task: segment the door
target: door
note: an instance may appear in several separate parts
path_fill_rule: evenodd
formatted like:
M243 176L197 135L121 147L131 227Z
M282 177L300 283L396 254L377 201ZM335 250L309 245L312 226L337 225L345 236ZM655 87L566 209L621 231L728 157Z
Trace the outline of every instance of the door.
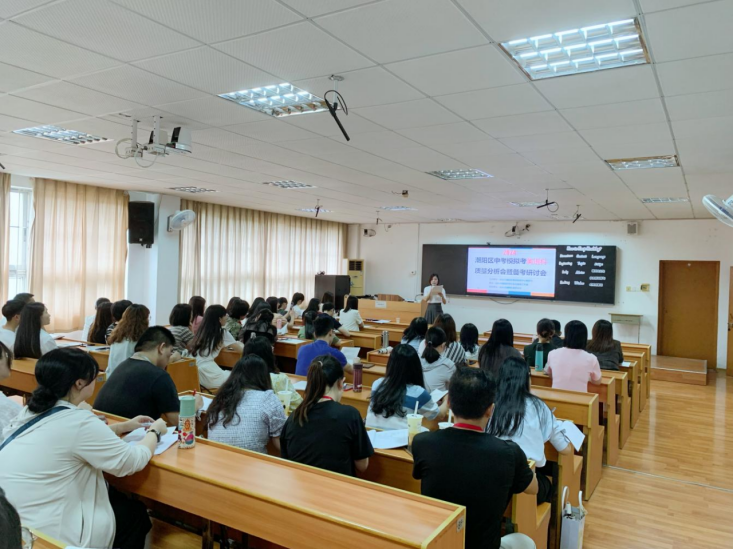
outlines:
M720 263L711 261L660 261L660 279L659 318L657 350L658 355L694 359L706 359L708 368L715 368L717 364L718 292Z
M733 266L730 270L731 278L729 292L729 307L727 323L727 367L726 374L729 376L733 376Z

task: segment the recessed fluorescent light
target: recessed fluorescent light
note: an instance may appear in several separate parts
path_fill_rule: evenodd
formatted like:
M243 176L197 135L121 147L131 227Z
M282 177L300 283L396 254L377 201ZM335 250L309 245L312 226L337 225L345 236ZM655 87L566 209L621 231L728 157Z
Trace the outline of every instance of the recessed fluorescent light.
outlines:
M316 188L316 186L295 181L287 180L288 181L283 181L265 182L264 185L268 185L277 187L283 189L297 189Z
M414 211L417 209L405 206L383 206L379 208L383 210L394 211Z
M501 46L530 78L534 80L640 64L649 63L644 41L636 18L570 30L502 43Z
M17 134L73 144L86 144L107 141L107 138L50 125L41 126L21 129L12 132Z
M168 189L184 192L197 194L198 193L215 193L219 191L213 189L209 189L196 187L174 187Z
M440 170L427 172L427 174L446 180L470 179L491 178L494 176L478 170L470 169L458 169L456 170Z
M614 171L637 169L662 168L673 167L679 166L676 154L667 156L645 157L607 160L605 161Z
M333 211L323 208L318 209L314 208L300 208L302 209L297 209L297 211L315 213L317 212L322 213L329 213L333 212Z
M238 104L275 117L279 117L320 112L328 110L327 106L323 98L316 96L289 83L280 84L221 94L218 96Z
M641 201L642 203L651 204L674 203L682 203L689 202L688 198L680 197L655 197L651 198L642 198Z
M545 204L545 202L511 202L510 204L516 207L536 207L541 206Z

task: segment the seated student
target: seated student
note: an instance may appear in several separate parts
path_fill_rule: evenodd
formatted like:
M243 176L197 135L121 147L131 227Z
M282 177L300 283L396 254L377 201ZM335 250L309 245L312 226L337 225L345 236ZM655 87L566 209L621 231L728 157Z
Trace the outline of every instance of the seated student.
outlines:
M308 369L316 357L324 355L329 355L334 357L347 372L353 372L353 367L347 361L343 353L329 344L333 341L333 326L331 320L326 317L318 317L313 321L315 342L303 346L298 350L295 374L301 376L306 376L308 373Z
M191 327L192 327L193 315L192 307L188 304L181 303L174 306L169 317L170 331L173 335L175 339L175 343L173 349L174 353L182 354L189 349L194 336Z
M570 321L565 327L564 347L551 351L548 355L545 371L552 377L552 388L563 389L583 392L587 392L587 384L591 381L596 383L600 381L602 377L598 360L594 355L586 351L587 343L587 327L580 321Z
M22 311L26 304L21 300L11 300L6 302L2 308L2 314L6 321L5 325L0 330L0 343L2 343L11 350L14 349L15 338L17 329L19 325Z
M241 342L246 343L251 338L255 336L260 336L268 338L273 346L277 339L277 328L273 323L274 315L269 304L265 301L263 301L245 323L240 332L238 338Z
M422 354L421 361L426 391L431 392L437 390L444 391L448 389L449 380L456 370L454 362L445 355L446 345L446 335L442 328L432 327L427 332L425 340L426 344L425 350Z
M458 336L456 332L456 326L453 317L449 314L442 313L437 316L432 327L444 329L446 337L446 345L445 350L442 354L453 362L459 368L467 365L465 355L465 351L458 340ZM418 351L421 355L427 345L425 339L420 345Z
M302 402L302 397L295 389L288 375L280 372L276 365L276 360L272 346L268 339L263 337L255 337L250 339L244 347L243 357L250 355L256 355L265 361L271 379L272 389L275 394L280 391L291 391L290 409L293 410Z
M536 494L538 489L537 482L522 449L512 441L504 441L485 433L487 424L492 414L496 387L492 377L482 369L465 368L458 370L451 381L448 397L455 423L452 428L415 435L412 447L414 461L413 478L421 480L421 493L426 496L466 506L466 521L465 548L500 548L503 513L513 494L521 493Z
M260 297L256 297L251 304L248 312L245 316L245 318L242 324L244 325L252 317L260 310L260 306L265 302L264 298Z
M317 313L321 312L320 311L320 303L318 299L319 298L312 298L308 303L308 304L303 314L307 313L309 311L314 311Z
M536 367L536 359L538 350L542 352L542 364L538 367L543 368L547 361L548 354L558 347L553 343L554 331L554 323L550 319L544 318L538 322L536 329L538 338L530 344L524 347L523 357L529 367Z
M427 320L423 317L416 317L411 322L407 329L404 330L402 339L401 340L401 344L406 344L412 346L417 352L425 338L428 328Z
M326 303L321 304L322 308L322 313L319 314L319 316L325 316L330 318L333 324L334 328L334 332L340 336L347 338L351 336L347 329L334 317L335 313L335 307L333 303L329 302L324 302Z
M38 384L26 406L4 431L5 441L0 453L0 484L18 511L23 523L71 546L81 548L144 548L146 535L151 527L145 505L127 498L106 484L103 473L119 477L131 475L145 468L152 456L161 435L166 433L166 422L142 416L108 426L80 404L92 398L99 366L90 354L74 348L52 350L37 362L35 373ZM131 445L121 440L118 435L140 428L142 422L154 422L139 445Z
M14 300L19 300L23 301L26 305L31 303L35 303L34 296L34 294L28 293L17 293L13 299Z
M620 366L624 361L623 352L619 341L613 339L613 328L611 323L606 320L598 320L594 325L592 331L592 341L588 342L587 347L587 351L593 354L598 360L601 369L606 370L614 370L618 371Z
M309 311L303 314L303 326L298 331L298 338L300 339L315 340L315 334L314 321L321 315L314 311ZM341 341L338 337L334 335L329 345L334 347Z
M328 303L329 303L333 304L335 301L335 297L334 293L327 291L323 293L319 306L319 311L323 312L324 311L323 306Z
M479 333L477 327L471 323L467 323L462 326L460 333L460 343L465 353L466 361L477 361L480 348L479 341Z
M290 309L295 319L301 318L304 312L302 306L305 299L304 294L297 292L293 296L290 305Z
M440 408L432 399L430 394L426 391L422 368L418 354L412 346L405 344L399 344L393 350L389 357L386 369L386 376L373 382L370 402L366 419L366 426L387 430L392 429L408 429L406 415L414 412L416 403L418 407L418 413L430 420L445 416L447 409L447 399Z
M286 418L283 405L272 389L271 381L265 362L257 355L249 355L238 360L229 377L219 389L208 409L208 439L267 455L267 443L271 440L276 449L280 449L280 437Z
M108 301L100 304L96 309L96 313L92 322L89 327L87 332L83 334L83 338L88 342L102 345L106 344L106 330L112 322L112 303Z
M288 304L288 300L284 297L280 297L277 301L277 313L281 315L282 316L287 316L289 312Z
M192 329L194 333L197 333L199 326L201 325L206 308L206 301L203 297L199 296L192 296L189 301L189 305L191 305L193 312L193 316Z
M339 314L338 318L343 327L350 332L357 332L364 329L364 323L358 311L358 299L354 296L349 296L346 300L346 306Z
M216 390L225 382L231 371L221 369L215 361L222 349L228 347L240 352L243 350L243 344L236 341L224 327L226 325L227 315L225 308L220 305L211 305L205 310L204 319L194 337L191 347L191 354L195 357L199 373L200 385L210 390Z
M553 473L551 468L546 468L546 459L544 451L545 443L549 441L560 454L572 454L573 448L563 433L551 410L543 401L531 393L527 365L522 359L509 357L500 368L494 411L486 432L501 439L512 441L519 445L529 460L534 460L536 464L536 476L538 484L537 503L551 502L552 494L552 482L547 477Z
M482 346L479 352L479 364L480 368L495 376L497 375L500 367L506 358L511 357L515 357L522 358L521 353L513 347L513 328L510 322L504 319L499 319L493 323L491 334L487 343Z
M141 304L133 304L126 310L117 326L108 339L110 346L109 358L106 370L106 378L109 379L113 374L118 365L132 356L135 351L136 344L144 332L148 329L150 313L149 309L145 306Z
M227 323L224 328L236 339L242 329L242 323L250 309L249 303L247 301L237 298L232 300L231 299L227 308L228 318Z
M23 530L18 513L12 505L7 499L4 491L0 487L0 543L3 548L28 548L31 546L26 546L24 541Z
M307 386L303 402L289 417L285 424L280 438L282 458L346 475L354 476L357 471L362 472L367 470L369 459L374 452L359 411L355 408L340 403L343 394L344 372L342 365L335 357L322 355L314 358L308 369ZM321 323L329 323L326 319Z
M85 321L84 326L82 332L82 337L86 339L89 333L90 333L90 329L95 320L97 316L97 312L102 304L109 303L111 308L111 301L107 298L101 297L96 300L95 307L95 313L91 315L85 317ZM111 321L107 323L107 327L111 322ZM106 342L102 342L103 345ZM106 325L104 328L106 329Z
M554 334L552 338L552 343L555 345L556 349L564 347L564 342L562 336L562 328L561 324L557 319L552 321L554 328Z
M22 408L20 404L4 395L1 391L0 394L0 444L3 440L2 431L19 412ZM9 349L0 341L0 385L2 385L2 381L10 377L13 357Z
M112 322L105 332L105 335L107 342L112 332L122 318L126 309L132 305L132 302L128 300L121 300L113 303L111 313L112 311Z
M286 317L280 314L278 310L278 297L271 296L265 299L265 301L270 307L273 314L275 320L279 319L283 319Z
M128 418L143 415L154 418L163 418L169 426L178 427L180 404L177 389L171 377L166 370L173 354L175 339L172 333L165 327L154 326L147 329L138 340L132 357L124 361L117 366L114 376L108 379L99 392L94 402L94 408L107 413ZM197 411L203 404L203 400L197 395Z
M45 331L43 327L47 326L50 322L50 315L44 304L37 302L33 302L26 305L23 309L17 330L14 345L14 359L29 358L39 359L43 355L55 349L58 347L53 337Z

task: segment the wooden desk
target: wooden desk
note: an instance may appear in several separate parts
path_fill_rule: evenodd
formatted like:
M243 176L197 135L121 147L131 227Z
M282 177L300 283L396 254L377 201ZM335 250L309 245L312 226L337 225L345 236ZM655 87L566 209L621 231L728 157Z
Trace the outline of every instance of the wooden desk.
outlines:
M360 314L363 319L374 319L387 320L396 324L396 318L400 319L400 325L406 323L410 323L413 318L423 316L425 310L427 306L426 302L388 301L362 299L358 299L358 307Z
M285 342L278 340L275 344L274 349L274 353L277 358L278 368L283 372L294 373L299 349L310 342L306 340L299 340L297 343ZM233 368L237 361L241 358L242 354L240 351L224 348L220 352L216 359L216 363L221 367L226 368Z
M27 395L32 393L38 385L35 376L35 368L37 360L28 358L14 360L12 365L10 378L0 382L0 386L8 388ZM104 372L100 372L97 378L93 395L88 402L92 405L105 380L105 376Z
M36 537L33 545L33 549L62 549L67 548L68 545L57 540L35 529L29 528L32 534Z
M628 383L631 402L631 424L632 428L635 427L640 416L641 409L640 405L641 387L641 379L642 377L639 371L639 366L637 361L628 361L629 366L620 365L620 372L625 372L628 376Z
M620 419L619 440L619 448L623 449L631 432L631 398L629 392L629 377L627 373L620 371L614 371L602 370L603 378L609 378L614 380L616 384L617 410Z
M149 467L134 475L122 478L106 477L118 488L289 548L334 548L347 546L354 548L462 548L464 543L465 508L315 468L197 438L196 448L182 450L175 446L151 460Z
M641 412L645 409L648 397L648 387L650 386L651 374L651 368L647 369L646 362L646 352L624 352L624 358L626 362L636 361L639 369L639 382L640 386L639 405L639 412Z
M652 354L651 345L645 344L622 343L622 349L626 357L626 354L643 352L644 354L645 367L648 377L646 388L647 394L647 398L650 397L651 385L651 358Z

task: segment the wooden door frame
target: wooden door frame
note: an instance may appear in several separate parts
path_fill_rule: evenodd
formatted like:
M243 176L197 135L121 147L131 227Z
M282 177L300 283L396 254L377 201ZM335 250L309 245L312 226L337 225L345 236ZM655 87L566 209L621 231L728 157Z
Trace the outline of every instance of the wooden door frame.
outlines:
M660 355L661 346L663 334L663 321L664 287L663 283L664 268L665 264L680 263L712 263L718 265L715 274L715 285L716 297L714 309L715 323L715 331L716 367L708 365L708 369L717 369L717 356L719 343L718 332L719 299L720 297L720 276L721 262L712 260L659 260L659 285L658 306L657 329L657 355Z

